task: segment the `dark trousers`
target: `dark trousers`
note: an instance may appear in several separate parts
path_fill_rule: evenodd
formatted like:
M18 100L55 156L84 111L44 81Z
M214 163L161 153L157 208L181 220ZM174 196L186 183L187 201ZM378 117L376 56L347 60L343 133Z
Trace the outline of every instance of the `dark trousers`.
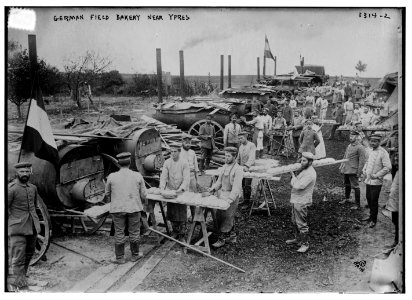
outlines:
M399 213L397 210L396 212L392 211L392 221L395 227L395 244L398 244L399 240Z
M295 152L298 152L300 145L299 140L299 136L292 136L294 144L295 150Z
M252 179L250 178L244 178L242 182L243 194L244 201L250 201L251 195L251 187Z
M126 225L129 233L129 238L131 243L138 243L140 240L140 224L141 214L140 212L130 213L124 213L118 212L120 213L112 213L112 217L115 231L115 244L120 245L125 243L127 239L125 233Z
M336 124L332 126L331 131L330 139L334 139L335 133L338 127L342 125L340 124ZM340 138L342 134L341 135L341 131L338 131L338 137Z
M355 174L344 174L345 195L345 198L348 199L350 198L351 190L354 189L355 193L355 203L358 205L360 205L360 192L358 176Z
M382 186L383 185L370 185L366 184L366 197L370 211L369 217L370 221L377 222L378 208L378 202L380 193Z
M9 257L10 275L22 276L26 274L30 261L33 256L35 252L35 247L37 238L37 234L35 235L21 235L9 236Z
M398 168L392 164L391 175L392 173L392 181L395 177L396 173L398 170Z
M209 169L209 167L211 159L213 152L213 150L211 149L205 148L201 148L201 158L199 167L201 171L206 170L204 169Z

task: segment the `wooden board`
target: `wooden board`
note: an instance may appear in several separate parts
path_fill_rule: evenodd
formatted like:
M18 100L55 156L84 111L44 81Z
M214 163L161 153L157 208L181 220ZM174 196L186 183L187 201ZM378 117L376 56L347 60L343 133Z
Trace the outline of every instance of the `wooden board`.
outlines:
M104 216L109 214L110 208L110 203L108 203L102 206L94 206L84 211L84 215L96 219L98 219Z
M206 202L202 203L201 205L196 203L196 204L190 202L186 200L188 193L195 194L196 197L201 197L201 193L195 193L187 192L177 196L177 198L171 199L164 198L163 196L154 194L148 194L147 197L150 200L167 202L180 204L187 205L200 206L202 207L215 209L224 210L228 209L230 205L226 201L222 200L223 206L219 207L211 205Z
M171 241L166 241L145 263L133 274L128 277L120 286L115 292L130 292L134 290L137 286L141 284L144 280L154 269L158 264L167 254L176 243L177 242Z

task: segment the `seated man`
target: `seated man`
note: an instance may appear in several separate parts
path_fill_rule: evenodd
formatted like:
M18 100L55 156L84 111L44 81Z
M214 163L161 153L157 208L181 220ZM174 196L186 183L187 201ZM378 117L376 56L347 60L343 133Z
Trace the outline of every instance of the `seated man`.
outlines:
M236 163L237 149L233 147L225 147L225 165L221 168L217 182L208 190L211 192L217 192L217 197L223 201L227 201L230 205L227 210L217 210L216 216L218 225L219 235L218 241L211 246L219 248L225 245L226 241L234 243L236 242L236 234L234 230L234 223L235 215L242 192L243 167Z

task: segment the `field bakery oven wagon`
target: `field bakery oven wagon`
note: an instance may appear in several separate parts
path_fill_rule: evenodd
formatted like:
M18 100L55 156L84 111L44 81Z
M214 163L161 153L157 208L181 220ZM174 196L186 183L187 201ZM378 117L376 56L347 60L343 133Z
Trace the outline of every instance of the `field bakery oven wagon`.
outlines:
M36 253L33 258L31 264L36 263L46 252L49 246L52 233L52 219L54 226L60 226L67 227L72 233L80 231L85 234L91 234L97 231L104 223L110 206L105 196L105 180L110 173L119 169L115 155L127 151L132 153L132 160L131 169L139 171L148 180L153 180L157 178L163 164L160 134L154 128L143 128L129 125L129 130L110 130L111 135L99 135L94 131L87 133L65 133L55 134L60 159L57 172L53 165L32 155L24 155L19 161L31 161L33 172L30 181L37 186L40 195L43 201L39 201L37 209L41 225L41 231L38 236L36 248ZM19 153L19 146L15 146L13 150L9 146L8 157L8 174L9 180L13 179L15 175L13 165L17 162ZM101 211L98 216L90 217L88 210ZM112 135L115 131L119 135Z
M224 149L223 138L224 128L230 121L230 117L232 113L236 113L239 116L246 114L246 101L236 99L202 98L198 97L184 102L173 102L159 103L156 107L156 111L153 118L166 124L172 124L182 130L188 131L189 134L195 137L199 137L199 132L200 126L206 122L206 117L209 113L213 115L212 124L214 126L216 135L215 144L218 149Z

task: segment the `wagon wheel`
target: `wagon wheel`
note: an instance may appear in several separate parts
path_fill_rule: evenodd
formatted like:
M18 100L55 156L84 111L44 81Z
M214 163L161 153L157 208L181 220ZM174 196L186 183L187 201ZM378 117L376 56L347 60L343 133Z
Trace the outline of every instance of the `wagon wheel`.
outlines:
M216 147L220 150L223 150L224 146L223 139L224 128L218 123L212 120L211 122L214 127L215 131L215 143ZM199 136L199 132L201 125L205 124L207 119L203 119L203 120L198 121L191 126L188 132L191 136L197 137Z
M285 96L289 98L294 94L290 91L284 91Z
M83 216L76 218L77 217L72 217L72 225L74 229L79 227L82 231L82 233L86 235L90 235L94 234L97 230L99 230L101 226L105 223L107 216L107 215L97 219L94 219L90 217Z
M52 233L51 222L49 214L46 206L40 197L37 199L38 203L38 207L36 207L36 211L39 218L40 224L40 229L41 227L40 233L37 234L36 249L31 261L30 260L30 265L34 265L44 256L47 251L49 247Z

